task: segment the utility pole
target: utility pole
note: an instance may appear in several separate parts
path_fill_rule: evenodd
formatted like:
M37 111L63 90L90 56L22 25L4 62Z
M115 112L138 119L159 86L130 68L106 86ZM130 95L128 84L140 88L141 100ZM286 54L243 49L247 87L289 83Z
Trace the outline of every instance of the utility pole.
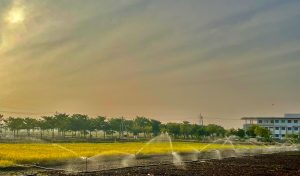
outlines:
M3 124L4 119L2 118L4 117L1 113L0 116L0 140L2 136Z
M124 136L124 131L126 130L125 127L124 121L124 117L121 117L120 129L121 137L122 139Z
M203 126L203 117L200 112L199 121L200 125Z

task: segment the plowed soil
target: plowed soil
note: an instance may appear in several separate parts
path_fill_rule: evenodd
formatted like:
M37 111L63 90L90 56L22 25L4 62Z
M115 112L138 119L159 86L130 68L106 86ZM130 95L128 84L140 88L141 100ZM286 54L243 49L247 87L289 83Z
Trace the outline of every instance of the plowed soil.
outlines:
M253 156L249 156L234 158L227 158L220 160L210 160L189 162L182 166L175 166L172 164L162 164L138 167L132 167L108 170L93 172L71 173L67 173L55 171L41 171L36 175L41 175L82 176L123 176L127 175L128 176L161 176L159 175L168 176L194 176L201 175L205 176L216 175L235 175L239 176L243 175L261 175L284 176L295 176L300 175L300 152L287 152L283 153L269 154Z

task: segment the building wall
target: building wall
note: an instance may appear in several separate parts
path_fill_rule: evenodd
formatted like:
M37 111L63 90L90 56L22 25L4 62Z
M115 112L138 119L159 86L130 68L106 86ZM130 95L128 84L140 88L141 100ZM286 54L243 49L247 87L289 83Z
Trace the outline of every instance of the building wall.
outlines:
M244 126L245 129L254 124L264 127L270 130L274 138L284 139L288 134L295 134L299 135L300 129L300 118L296 118L294 117L292 118L284 118L286 119L280 118L276 119L264 118L258 118L254 121L252 118L252 124L248 123L245 123Z

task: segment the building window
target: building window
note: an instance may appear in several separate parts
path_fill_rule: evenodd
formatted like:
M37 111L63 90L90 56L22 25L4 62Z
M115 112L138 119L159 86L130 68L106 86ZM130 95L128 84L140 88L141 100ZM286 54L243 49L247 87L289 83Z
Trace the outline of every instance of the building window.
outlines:
M281 130L285 130L285 127L282 127Z
M288 131L291 131L293 129L290 127L288 127Z
M285 137L285 134L282 134L282 137Z
M298 127L294 127L294 130L297 131L298 131Z
M274 123L274 120L271 120L271 123Z
M275 127L275 130L279 130L279 127Z
M294 123L298 123L298 120L294 120Z
M282 123L285 123L285 120L281 120Z
M257 122L261 124L262 122L262 120L257 120L259 121Z
M276 135L274 136L278 138L279 136L279 134L274 134Z
M275 120L275 123L279 123L279 120Z
M293 120L288 120L288 123L291 123L292 121Z

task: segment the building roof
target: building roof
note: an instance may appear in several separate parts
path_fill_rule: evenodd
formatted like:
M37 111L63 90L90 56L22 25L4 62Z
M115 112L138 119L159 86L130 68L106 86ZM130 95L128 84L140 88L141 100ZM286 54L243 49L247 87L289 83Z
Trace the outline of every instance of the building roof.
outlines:
M283 117L243 117L240 119L245 120L250 120L265 119L300 119L300 114L293 114L287 113L283 115L285 116Z
M283 117L288 118L300 118L300 114L285 114L285 116Z
M243 117L240 119L245 120L250 120L263 119L288 119L284 117Z

